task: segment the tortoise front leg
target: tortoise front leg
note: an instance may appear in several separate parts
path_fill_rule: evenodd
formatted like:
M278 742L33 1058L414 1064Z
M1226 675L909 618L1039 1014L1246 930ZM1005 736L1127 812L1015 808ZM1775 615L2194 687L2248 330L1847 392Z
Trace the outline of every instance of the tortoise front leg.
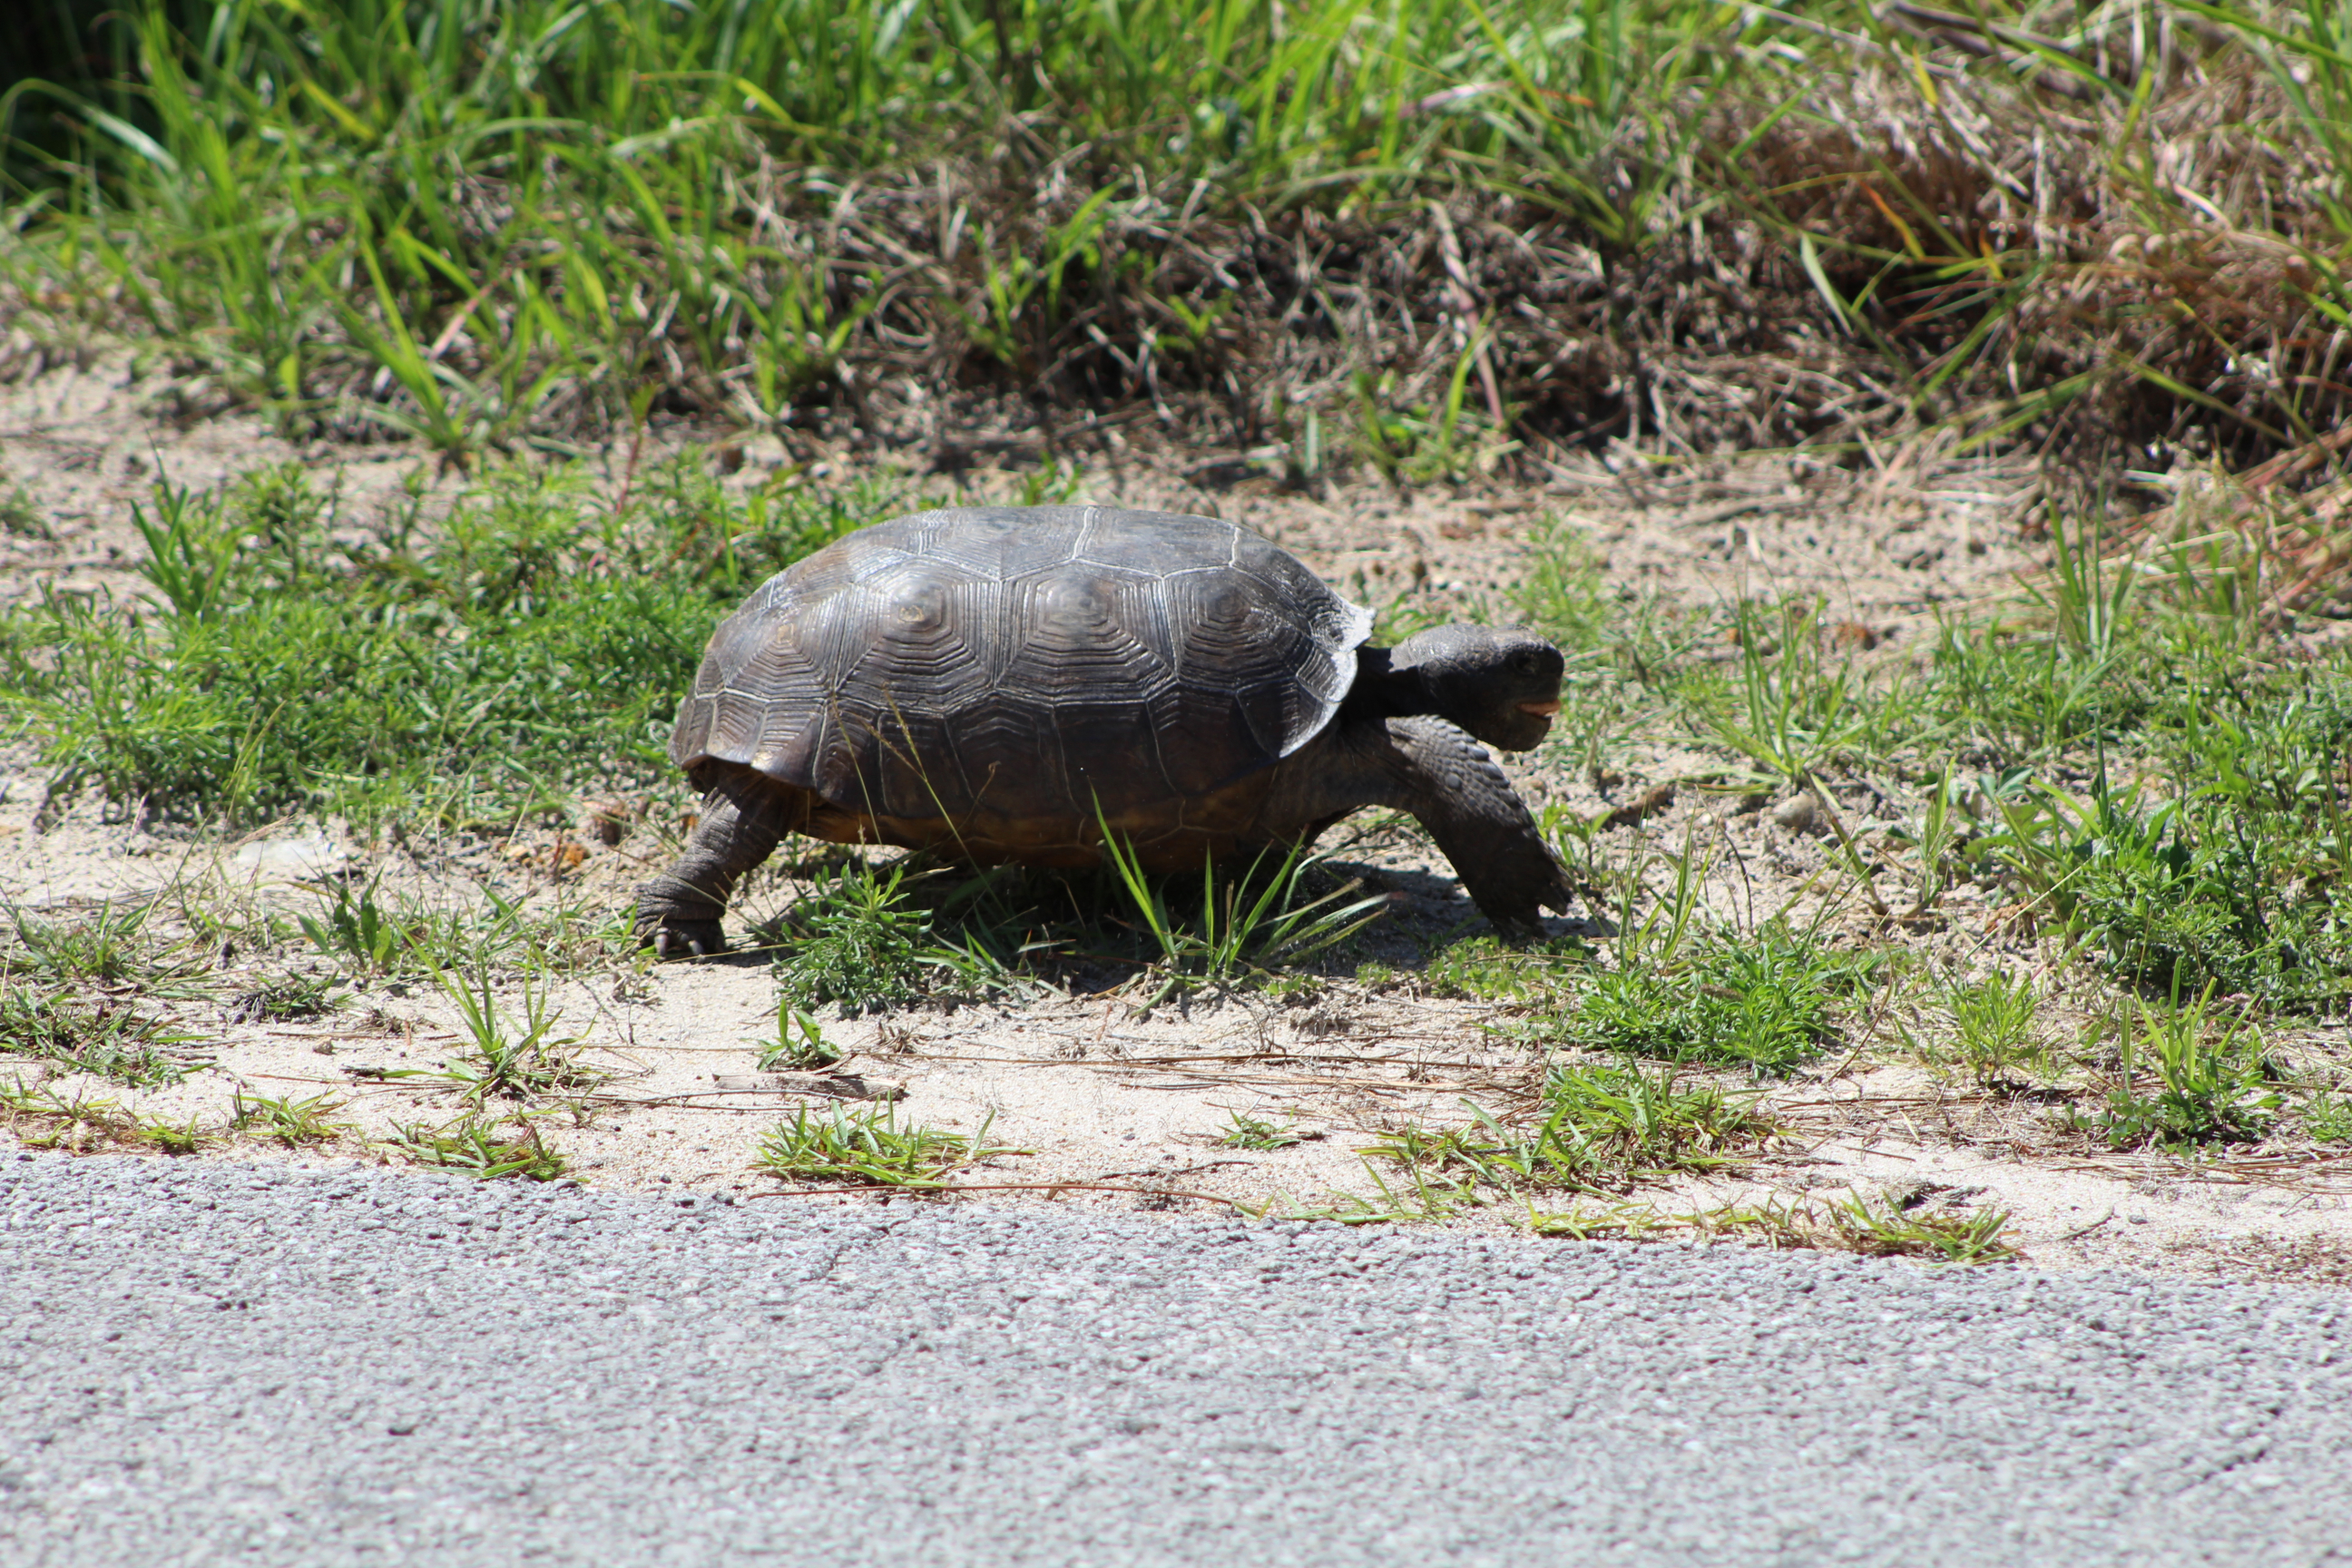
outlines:
M1539 932L1542 908L1570 913L1577 892L1569 873L1547 843L1510 783L1482 745L1445 720L1430 717L1362 720L1343 726L1326 747L1307 747L1285 764L1265 809L1265 820L1318 823L1333 815L1376 804L1407 811L1420 820L1457 872L1465 890L1496 928L1514 934Z
M1409 718L1385 722L1390 748L1382 763L1403 786L1400 804L1420 820L1456 870L1465 891L1496 928L1513 934L1539 934L1544 907L1566 915L1577 908L1576 889L1566 868L1544 839L1521 798L1483 746L1453 724L1437 718Z
M780 789L770 780L747 771L721 776L707 794L698 825L678 858L665 871L636 888L635 935L661 958L711 956L727 951L720 921L730 897L741 879L768 858L789 827Z

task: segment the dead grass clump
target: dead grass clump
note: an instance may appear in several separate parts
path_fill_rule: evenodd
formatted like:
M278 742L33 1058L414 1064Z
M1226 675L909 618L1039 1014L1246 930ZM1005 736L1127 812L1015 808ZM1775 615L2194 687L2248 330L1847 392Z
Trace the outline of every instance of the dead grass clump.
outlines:
M2241 467L2306 445L2342 418L2343 300L2330 257L2343 247L2337 152L2279 53L2249 33L2183 29L2168 19L2135 56L2111 26L2074 29L2065 41L1899 5L1888 11L1918 57L1861 41L1877 63L1820 83L1821 98L1759 131L1752 104L1719 110L1706 139L1714 175L1774 238L1780 289L1810 288L1828 303L1840 328L1876 356L1915 419L1951 422L1979 441L2024 437L2084 480L2112 486L2128 469L2164 471L2181 458Z

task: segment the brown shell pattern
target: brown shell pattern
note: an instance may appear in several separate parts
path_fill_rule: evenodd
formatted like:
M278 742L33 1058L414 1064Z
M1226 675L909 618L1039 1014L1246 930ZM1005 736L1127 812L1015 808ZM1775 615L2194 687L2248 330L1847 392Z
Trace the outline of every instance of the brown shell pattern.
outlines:
M1348 691L1372 616L1335 594L1294 557L1256 534L1214 519L1083 507L933 510L872 525L814 553L765 583L713 636L673 736L671 758L691 771L710 759L747 764L855 812L911 818L956 817L979 810L1031 817L1066 814L1083 819L1199 795L1273 764L1321 731Z

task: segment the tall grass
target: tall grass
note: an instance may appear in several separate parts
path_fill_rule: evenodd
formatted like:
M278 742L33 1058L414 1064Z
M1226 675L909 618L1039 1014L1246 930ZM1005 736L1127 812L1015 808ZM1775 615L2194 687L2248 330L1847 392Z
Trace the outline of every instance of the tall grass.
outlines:
M974 286L945 315L976 353L1028 366L1089 298L1130 280L1104 275L1100 235L1113 219L1171 189L1223 210L1309 200L1360 203L1409 192L1436 167L1485 172L1632 237L1663 174L1626 121L1659 68L1671 78L1711 10L1690 0L1556 0L1492 15L1469 3L1280 6L1260 0L1072 7L741 0L714 5L352 1L305 10L226 0L184 34L159 0L144 0L114 23L136 46L127 80L16 84L10 106L19 121L54 112L79 130L77 158L20 174L16 277L125 310L147 331L209 348L241 391L294 412L352 408L453 447L587 411L620 416L641 388L769 420L830 373L860 322L933 331L935 308L909 300L948 274ZM929 256L890 256L801 220L863 173L977 149L992 182L1076 193L1039 234L1010 232L986 202Z
M788 428L830 416L889 432L903 384L1008 387L1087 404L1193 395L1315 467L1322 440L1293 410L1346 416L1364 458L1420 478L1461 470L1465 423L1568 445L1615 434L1662 455L1949 424L1974 445L2081 446L2115 478L2210 453L2248 458L2313 443L2344 414L2352 28L2339 6L2030 4L1967 12L1811 0L1768 7L1675 0L1138 0L1122 5L806 0L351 0L296 8L254 0L135 0L95 23L75 79L22 79L5 90L9 208L0 280L52 336L100 322L161 335L293 423L404 428L448 449L636 420L658 405Z

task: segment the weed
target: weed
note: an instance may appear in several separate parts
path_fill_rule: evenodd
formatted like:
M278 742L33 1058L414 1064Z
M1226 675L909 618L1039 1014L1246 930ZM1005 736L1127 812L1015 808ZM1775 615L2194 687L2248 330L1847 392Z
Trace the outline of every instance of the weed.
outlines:
M758 1163L771 1173L789 1180L846 1183L919 1191L941 1187L953 1173L987 1159L1031 1152L987 1143L988 1120L971 1137L923 1126L898 1124L895 1105L853 1111L836 1104L815 1115L804 1105L762 1140Z
M1916 833L1900 833L1891 836L1910 840L1919 855L1918 895L1911 913L1914 918L1927 914L1958 879L1960 869L1955 849L1958 838L1956 803L1959 785L1950 766L1947 764L1931 792Z
M287 973L268 980L233 998L224 1008L224 1018L232 1023L304 1021L322 1016L341 1005L341 999L331 994L337 981L333 975Z
M1727 931L1710 935L1684 964L1620 968L1595 974L1572 1008L1545 1027L1577 1045L1683 1062L1746 1067L1760 1073L1783 1073L1816 1055L1830 1037L1839 1007L1867 986L1884 956L1874 953L1832 952L1775 921L1745 938Z
M454 1121L436 1126L425 1123L395 1124L392 1136L379 1145L415 1164L455 1171L486 1180L514 1176L534 1181L555 1180L569 1169L563 1156L542 1139L537 1112L491 1115L470 1110Z
M196 1152L213 1141L213 1135L202 1130L194 1117L182 1122L173 1122L156 1118L134 1117L125 1132L129 1139L168 1155L180 1155Z
M1906 1210L1886 1196L1874 1199L1856 1194L1829 1209L1830 1223L1848 1249L1868 1256L1913 1256L1963 1265L2011 1261L2019 1254L2000 1238L2010 1215L2004 1211L1976 1210L1960 1212Z
M762 1071L783 1069L808 1071L830 1068L842 1060L845 1053L826 1040L817 1021L807 1014L785 1005L779 1007L776 1040L763 1046L758 1065Z
M1459 940L1431 958L1423 977L1433 995L1535 1006L1557 1006L1575 972L1591 958L1590 947L1574 936L1551 937L1531 943L1512 943L1488 934Z
M2304 1122L2306 1134L2317 1142L2352 1142L2352 1099L2323 1092L2313 1096L2304 1106Z
M1143 1009L1197 988L1230 986L1249 971L1277 963L1300 963L1367 928L1385 910L1386 899L1374 895L1346 901L1361 885L1354 882L1318 897L1306 899L1300 882L1313 862L1296 846L1269 867L1265 851L1244 872L1221 883L1213 865L1202 866L1196 926L1173 913L1165 882L1144 872L1139 852L1104 824L1104 856L1156 946L1160 979Z
M1770 1119L1754 1110L1754 1094L1732 1095L1711 1084L1682 1088L1672 1070L1654 1074L1613 1066L1564 1065L1551 1071L1544 1090L1545 1119L1529 1128L1517 1130L1475 1104L1463 1103L1472 1121L1459 1128L1439 1133L1412 1126L1373 1141L1366 1153L1399 1164L1459 1173L1475 1185L1507 1191L1555 1186L1601 1194L1672 1173L1720 1170L1762 1144L1778 1131Z
M1612 608L1603 592L1601 573L1580 534L1556 516L1548 516L1524 535L1519 552L1526 569L1516 576L1509 605L1516 618L1572 653L1599 645L1612 625Z
M2262 1038L2242 1016L2218 1025L2209 1014L2210 987L2192 1004L2157 1010L2135 1002L2136 1029L2127 1024L2122 1031L2122 1085L2110 1093L2099 1127L2111 1145L2118 1148L2150 1142L2173 1145L2260 1139L2277 1115L2282 1100L2266 1068ZM2158 1082L2147 1093L2134 1081L2142 1065L2153 1065Z
M1541 1211L1529 1205L1524 1226L1532 1234L1549 1237L1585 1240L1614 1238L1637 1239L1649 1236L1665 1223L1652 1206L1622 1203L1595 1206L1578 1203L1562 1211Z
M355 893L347 883L338 880L328 889L325 906L317 916L305 913L296 916L300 929L321 953L353 961L363 973L388 973L400 968L416 922L390 914L377 900L374 883Z
M30 493L20 488L13 488L0 495L0 536L48 542L54 541L55 534L44 517L39 504Z
M21 985L0 985L0 1052L43 1058L72 1068L137 1087L177 1083L194 1068L196 1060L181 1049L196 1041L119 999L102 996L89 1001L60 994L44 994Z
M1235 1113L1229 1113L1229 1125L1217 1141L1221 1147L1265 1152L1294 1146L1306 1139L1287 1126Z
M2020 1079L2045 1082L2054 1077L2059 1066L2035 1029L2040 999L2031 981L1998 969L1980 981L1947 980L1938 990L1938 999L1948 1013L1952 1026L1948 1038L1921 1039L1904 1030L1906 1041L1920 1057L1938 1064L1958 1064L1981 1088L2014 1087Z
M0 974L26 975L53 982L78 981L113 984L144 974L142 931L153 910L152 902L120 906L108 900L84 919L69 921L38 920L14 905L7 911L17 940L0 958Z
M437 984L456 1006L474 1047L469 1054L445 1062L443 1077L458 1089L466 1102L478 1107L488 1098L532 1099L563 1090L591 1089L603 1082L607 1075L579 1064L569 1051L580 1037L554 1036L562 1016L551 1010L546 988L525 978L520 987L522 1010L519 1029L494 1003L487 962L478 962L472 980L436 967L433 971Z
M1937 1262L1983 1264L2011 1261L2020 1254L2000 1237L2010 1216L2000 1211L1909 1212L1889 1199L1851 1194L1822 1208L1810 1201L1791 1202L1769 1197L1759 1204L1729 1205L1678 1217L1680 1223L1705 1234L1743 1237L1774 1247L1845 1251L1875 1257L1918 1257Z
M79 1094L68 1100L47 1084L30 1086L0 1079L0 1111L26 1146L45 1149L63 1148L77 1152L131 1138L139 1125L137 1119L125 1112L113 1101L89 1099ZM36 1123L37 1131L26 1131L26 1122Z
M233 1092L231 1126L233 1130L276 1141L290 1148L301 1144L331 1141L352 1130L351 1123L331 1120L346 1103L325 1092L301 1100L288 1097L248 1096L241 1086Z
M955 970L954 957L935 942L931 917L913 903L904 860L882 872L855 860L833 869L760 936L778 949L774 970L788 1009L837 1003L848 1016L901 1005L922 998L942 973Z
M79 1095L68 1100L48 1084L27 1085L0 1078L0 1124L11 1128L26 1146L81 1152L111 1146L144 1147L173 1155L193 1152L213 1139L193 1120L176 1123L124 1110L116 1102Z
M1884 745L1885 719L1901 706L1883 690L1864 701L1851 655L1833 658L1824 648L1816 606L1783 605L1770 623L1752 604L1740 604L1735 628L1742 658L1736 712L1715 720L1714 726L1722 742L1773 775L1799 787L1811 788L1813 773L1835 762L1861 761Z
M1440 1222L1477 1205L1476 1194L1459 1183L1449 1181L1415 1166L1406 1172L1413 1182L1411 1194L1402 1194L1391 1185L1388 1177L1367 1162L1365 1168L1377 1197L1333 1190L1318 1204L1304 1204L1284 1193L1276 1193L1252 1213L1262 1218L1334 1223L1349 1226L1415 1222Z

